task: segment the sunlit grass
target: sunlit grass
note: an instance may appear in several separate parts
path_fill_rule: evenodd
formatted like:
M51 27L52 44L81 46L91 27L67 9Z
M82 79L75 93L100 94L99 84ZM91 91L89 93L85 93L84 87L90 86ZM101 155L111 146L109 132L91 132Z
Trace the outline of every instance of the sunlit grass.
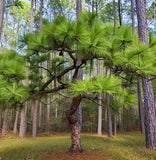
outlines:
M132 133L124 133L111 138L105 137L107 136L101 137L100 137L92 135L82 135L82 146L86 153L88 152L86 159L90 160L92 160L94 154L97 154L96 159L97 160L155 160L156 158L156 151L147 149L145 147L145 139L144 135ZM29 138L31 137L25 138L17 138L13 136L9 136L8 138L4 140L0 140L0 156L2 160L26 160L24 159L33 160L44 160L44 155L46 156L45 160L70 160L77 159L77 157L73 157L66 159L65 155L58 155L50 156L51 155L55 152L61 151L60 153L61 154L62 151L68 151L70 147L71 142L70 138L70 134L65 134L67 135L61 136L61 135L53 137L45 137ZM92 154L90 158L91 159L88 158L91 151ZM79 157L78 155L78 159L85 159L80 156Z

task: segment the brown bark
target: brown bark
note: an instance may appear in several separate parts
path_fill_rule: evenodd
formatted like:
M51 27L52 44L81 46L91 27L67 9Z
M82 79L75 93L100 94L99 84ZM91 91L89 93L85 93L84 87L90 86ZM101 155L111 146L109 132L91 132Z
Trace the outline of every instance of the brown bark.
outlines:
M25 137L27 124L26 119L26 111L27 103L26 101L21 110L21 115L20 126L19 133L19 137Z
M154 101L153 88L151 82L148 78L143 78L142 82L143 84L144 105L145 109L145 128L146 146L147 148L156 149L156 127L155 110ZM146 12L146 0L136 0L137 15L138 23L139 37L141 42L148 43L148 30Z
M47 101L47 109L46 122L46 131L49 132L50 126L49 122L50 120L50 105L51 107L50 102L50 96Z
M3 25L4 13L4 7L5 1L4 0L0 0L0 41L1 39L2 29Z
M68 120L71 127L71 133L72 131L71 138L72 144L70 150L71 154L76 155L82 153L83 149L82 151L81 145L80 134L80 130L79 130L76 117L75 118L74 114L77 110L82 99L81 96L77 96L79 97L73 98L72 103L69 110L67 111L66 115Z
M4 111L3 121L2 132L2 136L5 136L7 134L8 124L8 110L7 107Z
M108 133L108 137L112 137L112 120L111 115L110 102L110 96L107 92L107 119Z
M19 109L17 109L16 112L15 120L14 125L14 130L13 131L15 135L17 132L18 119L19 115Z
M0 109L0 132L1 134L2 126L2 109Z
M32 137L36 137L37 133L37 119L38 105L38 101L36 100L32 100L32 105L34 106L33 109L34 107L33 114L33 121L32 124L33 122L32 131Z
M76 0L76 9L77 21L79 18L79 14L81 13L82 9L81 0Z

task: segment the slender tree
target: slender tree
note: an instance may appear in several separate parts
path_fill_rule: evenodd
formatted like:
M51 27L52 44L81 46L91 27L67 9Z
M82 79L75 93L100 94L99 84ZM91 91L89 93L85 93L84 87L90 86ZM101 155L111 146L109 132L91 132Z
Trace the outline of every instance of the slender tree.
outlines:
M17 132L17 128L19 115L19 108L17 108L16 113L14 124L14 128L13 131L15 135Z
M8 109L7 107L4 111L3 123L2 130L2 136L5 136L7 134L8 124Z
M4 8L5 0L0 0L0 41L1 39L2 29L4 16Z
M150 82L149 78L144 78L142 79L143 91L144 98L145 116L145 127L146 147L149 148L156 149L156 140L155 136L156 132L156 126L155 111L154 100L153 89L151 81ZM146 0L136 0L136 6L138 23L139 37L141 42L144 43L148 44L149 39L148 36L148 30L146 14Z

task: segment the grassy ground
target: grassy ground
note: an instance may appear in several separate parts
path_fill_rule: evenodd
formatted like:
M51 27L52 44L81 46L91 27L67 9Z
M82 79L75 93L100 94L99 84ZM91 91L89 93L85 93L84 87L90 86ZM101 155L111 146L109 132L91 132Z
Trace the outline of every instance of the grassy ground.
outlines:
M137 133L124 133L111 138L104 136L98 137L100 136L86 134L82 135L82 146L85 151L82 155L75 156L71 156L68 151L70 147L71 140L70 139L70 134L50 135L46 137L41 137L33 138L29 137L25 138L18 138L14 136L10 135L5 139L0 139L0 154L1 160L156 160L156 151L147 149L145 147L145 140L144 135Z

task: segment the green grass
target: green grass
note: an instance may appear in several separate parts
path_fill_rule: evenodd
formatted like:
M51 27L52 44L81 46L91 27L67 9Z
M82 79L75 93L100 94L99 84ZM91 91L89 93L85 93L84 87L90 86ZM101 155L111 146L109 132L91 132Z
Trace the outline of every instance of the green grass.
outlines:
M93 154L97 152L101 154L99 159L102 160L156 160L156 151L154 150L150 150L145 148L145 140L144 135L131 133L124 133L123 135L121 134L111 138L94 136L84 135L80 136L82 137L82 146L85 151L90 153L90 150ZM50 155L54 152L61 151L65 151L69 150L71 141L70 139L70 135L66 135L64 136L48 137L26 138L18 138L11 136L7 137L9 138L5 140L0 140L0 154L1 160L25 160L26 158L29 160L44 160L42 155ZM69 159L63 159L65 158L62 154L62 158L58 158L57 156L53 156L53 158L50 157L49 160L71 160ZM98 155L96 159L97 160L98 160ZM81 158L80 155L79 158ZM45 159L48 160L48 158Z

